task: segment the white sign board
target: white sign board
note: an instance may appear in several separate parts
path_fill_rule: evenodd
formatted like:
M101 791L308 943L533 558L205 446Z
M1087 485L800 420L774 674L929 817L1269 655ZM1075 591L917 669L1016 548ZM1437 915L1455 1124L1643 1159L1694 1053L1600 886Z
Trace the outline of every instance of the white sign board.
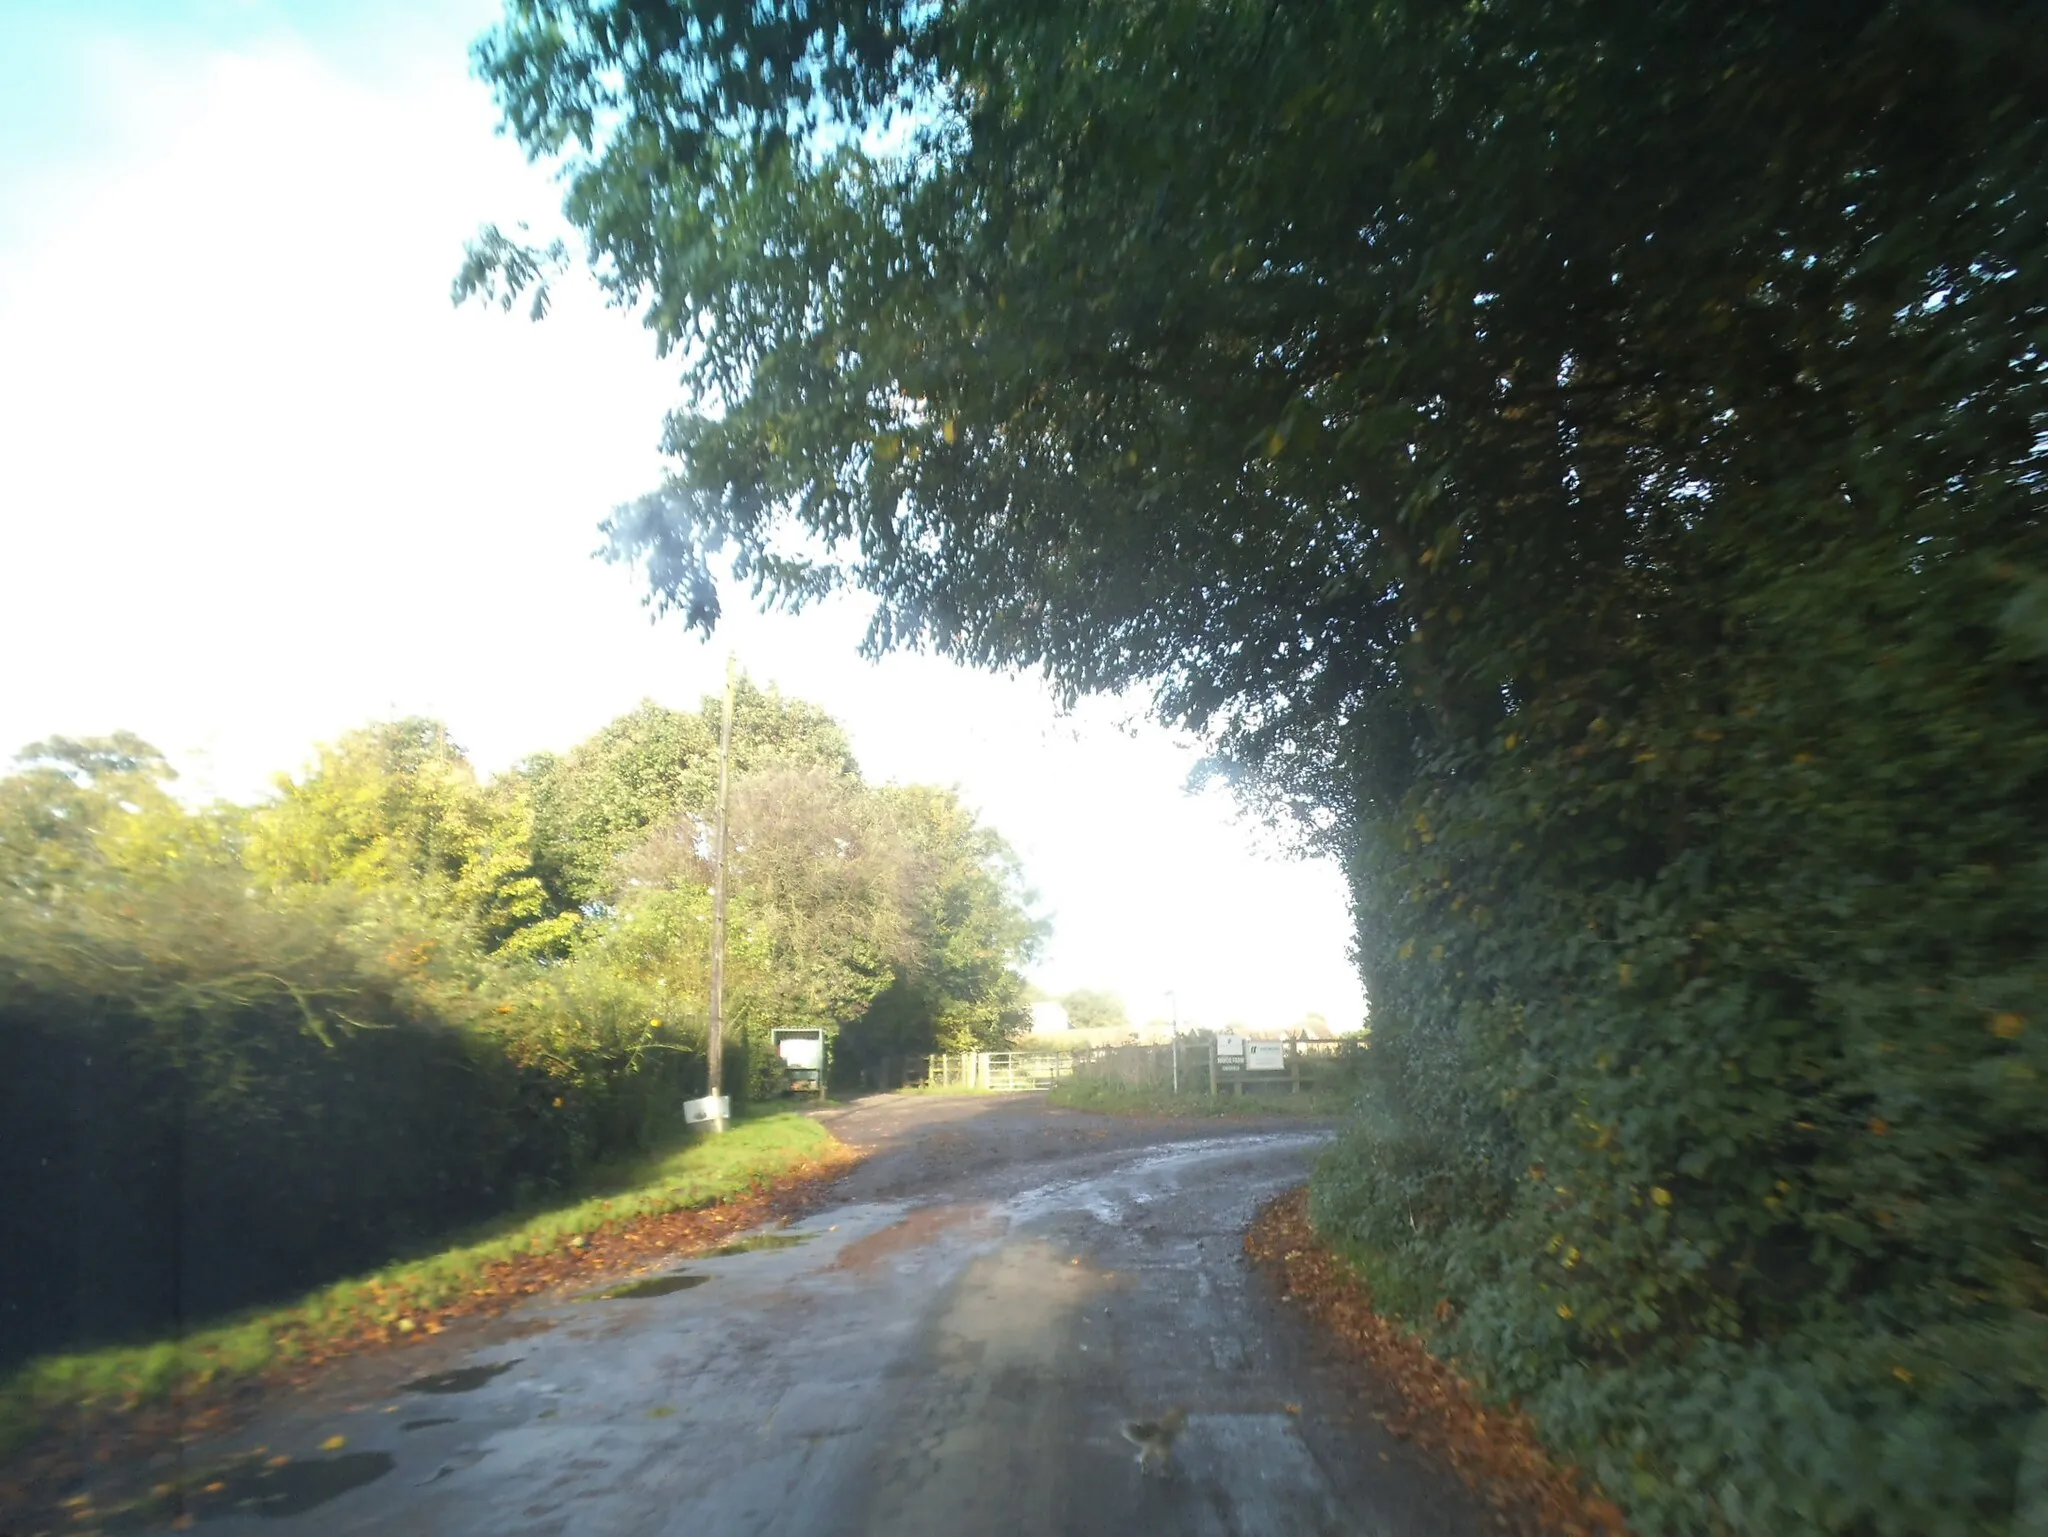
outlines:
M1215 1039L1215 1052L1219 1060L1239 1060L1245 1056L1246 1042L1244 1037L1230 1034L1218 1034Z
M685 1124L730 1119L730 1095L686 1100L684 1106Z
M778 1053L788 1067L815 1070L822 1068L823 1040L819 1037L784 1037L777 1042Z
M1285 1044L1280 1042L1248 1042L1247 1047L1246 1071L1283 1071L1285 1067Z

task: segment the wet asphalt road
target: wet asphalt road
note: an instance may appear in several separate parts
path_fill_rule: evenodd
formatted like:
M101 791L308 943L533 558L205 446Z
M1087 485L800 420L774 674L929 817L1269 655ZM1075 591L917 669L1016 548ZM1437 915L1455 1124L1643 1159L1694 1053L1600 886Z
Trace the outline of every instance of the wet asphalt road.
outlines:
M1375 1426L1371 1386L1336 1364L1243 1259L1240 1238L1258 1203L1303 1179L1324 1133L1296 1127L1150 1127L1051 1110L1036 1100L889 1096L833 1112L836 1133L875 1152L839 1186L839 1202L779 1232L776 1246L685 1261L650 1274L658 1294L540 1302L463 1341L352 1365L194 1459L252 1450L291 1457L290 1496L257 1513L206 1519L206 1532L375 1534L379 1537L690 1537L1023 1534L1442 1537L1496 1529L1458 1483ZM1169 1478L1143 1476L1118 1425L1180 1404L1190 1413Z

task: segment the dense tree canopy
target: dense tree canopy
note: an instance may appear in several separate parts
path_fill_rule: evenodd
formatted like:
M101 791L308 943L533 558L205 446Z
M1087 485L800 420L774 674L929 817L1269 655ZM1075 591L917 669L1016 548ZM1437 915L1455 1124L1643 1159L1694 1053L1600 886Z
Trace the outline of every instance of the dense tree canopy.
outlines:
M337 883L364 893L400 893L438 915L464 924L482 948L534 955L558 952L571 936L580 915L554 909L535 869L535 842L530 794L516 778L486 787L440 723L415 718L364 728L321 750L316 761L300 778L280 777L277 799L250 819L247 862L278 891Z
M2048 1109L2041 1094L2048 890L2048 555L2040 515L2048 421L2048 53L2019 1L1522 0L1301 7L1246 0L621 5L519 0L477 54L516 137L560 166L596 272L682 363L689 396L668 422L672 482L614 516L613 547L701 625L717 617L706 560L723 551L769 600L796 602L846 581L878 595L875 645L929 643L971 660L1041 666L1069 690L1151 681L1167 716L1210 731L1254 791L1350 868L1376 1043L1359 1127L1318 1178L1318 1220L1357 1248L1377 1286L1500 1395L1518 1398L1653 1531L2002 1532L2048 1520ZM457 286L509 295L541 269L486 238Z
M536 809L536 857L547 886L558 901L579 906L609 899L618 859L679 816L706 818L715 798L721 701L707 700L695 713L677 712L647 701L562 757L538 754L523 766ZM732 772L739 778L769 766L816 767L847 777L859 772L843 730L818 707L740 679L735 694Z
M905 962L894 969L890 983L850 1034L849 1047L870 1056L923 1050L958 1051L983 1050L1026 1031L1028 1020L1020 962L1035 957L1047 926L1034 915L1016 855L996 830L983 826L952 792L924 786L891 787L883 792L884 812L911 861L913 880L905 913L909 942Z

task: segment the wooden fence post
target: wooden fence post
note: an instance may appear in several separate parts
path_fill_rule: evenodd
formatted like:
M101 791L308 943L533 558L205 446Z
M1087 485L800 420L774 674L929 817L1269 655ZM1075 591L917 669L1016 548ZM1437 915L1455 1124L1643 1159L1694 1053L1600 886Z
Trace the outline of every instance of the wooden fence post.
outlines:
M1216 1039L1213 1033L1208 1037L1208 1065L1209 1095L1213 1098L1217 1096L1218 1086L1216 1047Z

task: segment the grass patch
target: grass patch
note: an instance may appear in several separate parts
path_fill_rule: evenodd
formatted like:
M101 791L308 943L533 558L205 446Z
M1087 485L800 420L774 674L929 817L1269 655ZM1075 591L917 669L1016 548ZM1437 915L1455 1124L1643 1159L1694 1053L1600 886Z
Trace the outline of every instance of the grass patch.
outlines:
M1265 1091L1243 1094L1172 1093L1166 1088L1132 1087L1106 1078L1076 1077L1059 1082L1048 1092L1048 1102L1061 1108L1120 1115L1234 1119L1331 1116L1341 1113L1345 1106L1341 1095L1305 1089L1300 1095Z
M780 1112L739 1119L721 1136L690 1135L657 1153L594 1178L583 1192L553 1206L509 1215L455 1235L449 1245L316 1290L296 1302L229 1318L175 1339L46 1356L27 1363L0 1383L0 1457L16 1451L60 1415L126 1411L200 1388L214 1387L326 1358L353 1344L440 1330L439 1314L494 1291L491 1282L525 1259L580 1248L591 1238L647 1217L706 1207L751 1191L828 1154L836 1144L827 1129L803 1115Z

